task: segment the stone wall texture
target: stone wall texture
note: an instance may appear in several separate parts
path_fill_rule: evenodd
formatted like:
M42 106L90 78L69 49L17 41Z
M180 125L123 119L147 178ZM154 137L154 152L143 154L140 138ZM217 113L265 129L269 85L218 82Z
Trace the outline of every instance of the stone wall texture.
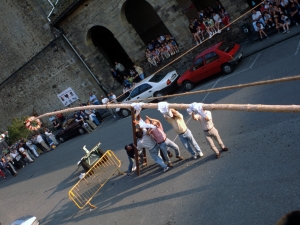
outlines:
M1 125L0 129L4 130L13 117L20 117L26 115L31 115L35 112L40 115L44 113L65 108L57 96L61 92L70 87L71 87L82 102L87 102L89 98L89 92L92 91L98 97L103 94L99 89L99 87L79 59L62 38L58 38L45 47L44 50L37 55L20 70L19 70L4 83L0 87L0 102ZM78 106L79 100L70 105L70 107ZM46 117L42 122L47 123L49 122Z
M85 0L70 14L53 28L47 19L48 12L46 3L41 4L42 0L3 0L0 6L0 17L1 21L0 28L1 33L0 46L1 51L0 62L1 67L0 84L0 112L2 116L0 120L0 130L4 130L13 117L20 117L26 115L32 115L33 111L39 114L65 108L57 97L58 94L70 86L83 102L88 101L88 92L93 91L99 98L103 93L91 75L64 38L56 31L61 30L78 53L101 83L105 89L112 90L113 82L110 72L111 67L103 55L94 45L91 38L91 28L95 26L102 26L110 30L134 63L141 65L145 70L146 75L152 74L157 68L149 67L144 56L145 45L133 27L128 22L125 15L125 8L126 0ZM188 29L188 19L182 11L176 0L147 0L157 13L162 21L180 45L182 53L195 45L194 41ZM242 20L232 26L230 31L225 31L211 39L168 67L163 72L176 69L180 75L189 67L193 58L204 48L222 40L238 41L246 37L241 32L240 25L245 22ZM249 9L245 1L235 0L221 0L222 3L234 20ZM122 92L121 86L118 90L113 90L118 94ZM70 106L78 106L77 102ZM46 117L43 122L48 122Z
M2 0L0 6L0 22L1 20L0 29L1 36L0 43L0 48L1 52L0 57L0 68L1 72L0 77L0 83L6 79L42 50L54 38L50 31L50 27L44 13L36 2L35 0Z

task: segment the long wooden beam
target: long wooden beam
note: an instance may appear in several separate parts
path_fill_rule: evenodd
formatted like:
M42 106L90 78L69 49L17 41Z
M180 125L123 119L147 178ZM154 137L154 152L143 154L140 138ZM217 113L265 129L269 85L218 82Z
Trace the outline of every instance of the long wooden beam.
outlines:
M203 104L203 109L210 110L220 110L239 111L260 112L295 113L300 113L300 105L272 105L252 104ZM132 108L131 104L123 103L118 104L96 105L70 108L53 112L46 113L41 115L37 117L39 119L43 117L50 116L60 113L64 113L71 112L88 109L97 109L120 108L128 108L129 110ZM188 108L190 104L169 103L169 108L172 108L180 110L184 110ZM145 103L141 108L158 109L158 103Z

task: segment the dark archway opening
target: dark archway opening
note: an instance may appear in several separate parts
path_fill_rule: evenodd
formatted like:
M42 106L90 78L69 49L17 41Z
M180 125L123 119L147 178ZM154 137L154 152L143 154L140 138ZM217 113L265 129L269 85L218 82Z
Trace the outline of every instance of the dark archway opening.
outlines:
M182 10L182 11L189 19L198 18L198 11L203 10L207 7L211 6L212 8L217 9L218 7L216 1L208 0L200 0L202 1L196 0L177 0L178 5L179 5ZM222 1L218 1L221 3L222 5Z
M101 26L95 26L91 28L91 38L94 44L102 54L109 64L114 68L115 64L115 62L119 62L124 65L125 68L130 68L134 65L133 64L129 57L123 48L118 41L114 36L112 32L106 28Z
M145 44L145 45L153 39L156 39L157 37L158 36L171 33L169 31L156 12L153 8L147 1L143 0L127 0L125 4L125 13L127 20L133 27L136 31L142 40Z

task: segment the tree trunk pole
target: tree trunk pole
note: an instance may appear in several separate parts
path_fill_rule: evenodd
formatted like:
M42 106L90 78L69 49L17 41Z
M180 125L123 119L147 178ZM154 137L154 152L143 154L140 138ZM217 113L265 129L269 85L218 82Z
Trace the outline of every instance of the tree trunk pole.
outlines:
M250 104L203 104L203 109L208 110L218 110L239 111L262 112L267 112L296 113L300 113L300 105L272 105ZM54 115L58 113L63 113L76 111L88 109L95 109L118 108L126 108L130 109L132 108L131 104L122 103L118 104L96 105L77 107L46 113L37 117L38 120L43 117L50 116ZM184 104L170 103L168 108L172 108L180 110L184 110L188 108L190 104ZM158 104L156 103L144 103L143 108L158 109Z

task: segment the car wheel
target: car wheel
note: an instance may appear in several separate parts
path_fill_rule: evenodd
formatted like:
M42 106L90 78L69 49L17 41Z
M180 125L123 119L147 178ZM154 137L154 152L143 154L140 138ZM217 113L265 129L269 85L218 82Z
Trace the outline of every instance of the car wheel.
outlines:
M183 84L184 89L188 91L193 89L194 87L194 83L190 81L185 81Z
M60 136L59 140L61 143L65 142L65 139L61 137Z
M84 134L86 132L84 130L80 128L79 130L78 130L80 134Z
M162 98L158 98L157 101L161 101L165 98L163 98L163 93L161 92L155 92L154 95L154 97L160 97Z
M131 115L131 112L127 109L120 109L120 113L122 117L127 117Z
M228 63L227 63L223 65L222 66L222 71L227 74L228 74L232 73L233 69L233 65L232 65Z

